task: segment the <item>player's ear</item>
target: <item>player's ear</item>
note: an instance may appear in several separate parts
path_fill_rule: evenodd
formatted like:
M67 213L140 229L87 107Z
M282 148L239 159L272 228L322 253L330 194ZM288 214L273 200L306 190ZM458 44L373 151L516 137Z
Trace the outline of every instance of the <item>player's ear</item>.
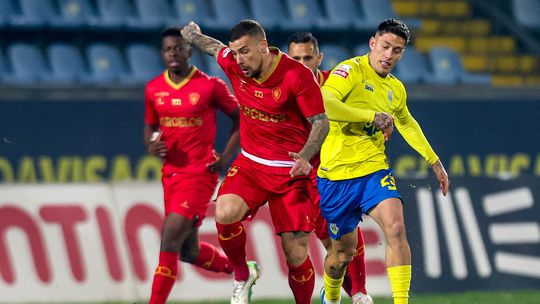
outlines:
M266 54L268 52L269 52L268 46L268 42L265 38L261 39L259 44L261 53Z
M375 37L371 37L369 41L369 46L371 50L373 50L375 43Z
M320 66L322 62L324 56L323 52L319 52L318 56L317 57L317 63L318 65L316 66Z

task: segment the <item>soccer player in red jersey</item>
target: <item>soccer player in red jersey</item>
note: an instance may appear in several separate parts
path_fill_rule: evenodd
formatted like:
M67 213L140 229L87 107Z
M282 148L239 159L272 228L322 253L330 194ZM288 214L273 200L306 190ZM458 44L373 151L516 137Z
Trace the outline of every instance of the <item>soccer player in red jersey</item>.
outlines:
M305 65L312 70L321 88L328 77L331 71L321 71L319 68L323 59L323 53L319 51L318 41L312 33L308 32L298 32L288 37L288 52L289 56ZM348 266L343 287L352 300L352 304L372 304L373 300L367 293L365 284L366 280L365 259L365 249L363 236L358 226L358 242L355 256ZM317 156L313 163L315 168L311 174L315 227L315 233L327 250L331 250L331 242L326 221L322 215L320 209L320 197L318 192L316 179L317 175L317 171L320 161Z
M218 182L219 171L231 158L238 147L239 139L239 114L237 101L222 80L208 76L189 64L191 53L191 47L181 36L180 28L168 28L163 31L161 41L161 52L163 61L167 68L164 73L147 82L145 93L145 121L144 140L149 153L163 158L162 178L164 193L165 220L162 227L159 263L154 275L150 304L165 303L176 280L178 259L215 272L232 273L232 268L226 256L209 243L199 242L198 231ZM216 133L216 112L219 109L231 118L233 125L225 151L221 154L216 153L214 149Z
M246 231L241 221L250 215L254 215L259 207L268 202L275 230L281 239L289 270L288 278L296 303L311 303L314 285L314 269L308 254L309 232L313 230L313 223L309 190L312 167L310 161L317 153L328 132L329 124L323 107L320 89L311 70L275 48L269 48L264 30L258 22L251 20L242 20L230 31L228 48L219 41L202 34L197 24L191 22L181 31L186 40L209 54L214 56L230 80L240 104L240 141L242 152L233 163L219 191L216 209L216 222L220 244L233 266L235 279L231 303L248 303L250 291L258 276L258 266L254 263L246 263Z

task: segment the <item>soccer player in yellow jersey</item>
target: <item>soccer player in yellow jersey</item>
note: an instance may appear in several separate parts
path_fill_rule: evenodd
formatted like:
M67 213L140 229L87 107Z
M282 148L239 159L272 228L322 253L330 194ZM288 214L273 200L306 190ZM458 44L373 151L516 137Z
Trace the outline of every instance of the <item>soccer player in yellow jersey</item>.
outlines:
M322 89L326 112L330 122L330 130L321 150L321 160L317 181L321 199L321 212L327 221L332 243L332 249L325 259L324 288L321 293L323 303L339 303L341 286L346 267L354 256L357 242L356 227L364 214L371 216L381 228L386 238L386 264L395 304L407 304L411 275L411 252L406 236L403 212L403 205L385 156L385 141L389 139L395 125L410 146L423 156L432 167L443 194L448 193L449 179L442 164L425 137L419 125L409 112L406 103L406 92L402 83L389 73L401 58L410 39L410 32L403 22L393 19L387 19L380 24L374 37L370 38L369 45L371 50L369 54L352 58L339 64L332 72Z

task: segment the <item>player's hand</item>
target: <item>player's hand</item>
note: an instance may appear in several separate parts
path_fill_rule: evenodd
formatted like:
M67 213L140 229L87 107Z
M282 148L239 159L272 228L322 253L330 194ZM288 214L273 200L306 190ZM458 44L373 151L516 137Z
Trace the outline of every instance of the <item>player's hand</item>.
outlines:
M393 131L394 127L394 121L392 116L386 113L382 112L377 112L375 116L373 123L374 125L377 129L382 131L384 136L385 141L387 141L391 138L391 134Z
M192 21L191 20L188 24L181 29L181 33L184 38L188 43L192 43L193 34L196 33L202 33L200 28L197 24Z
M213 156L215 160L214 161L207 164L206 165L207 170L214 173L219 173L222 169L224 164L224 160L222 156L223 155L219 153L214 150L212 150Z
M432 165L432 168L435 174L437 179L438 179L440 188L445 197L449 189L450 183L448 175L443 165L440 161L441 160L437 160L437 162Z
M295 163L290 171L291 178L292 177L303 175L309 175L311 172L313 168L309 161L303 158L300 154L293 152L288 152L289 156L293 158L295 161Z
M165 142L159 139L154 141L150 141L147 147L148 152L149 154L161 157L166 157L167 153L167 148Z

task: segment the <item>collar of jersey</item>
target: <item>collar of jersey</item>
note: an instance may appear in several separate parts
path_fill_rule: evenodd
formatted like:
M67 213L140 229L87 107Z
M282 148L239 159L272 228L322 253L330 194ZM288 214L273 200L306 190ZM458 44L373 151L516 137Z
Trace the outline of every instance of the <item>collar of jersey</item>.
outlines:
M165 70L164 75L165 80L167 84L176 90L178 90L186 84L191 78L194 74L197 69L195 66L192 66L192 68L190 72L185 78L184 80L177 84L173 82L170 78L168 73L168 69Z
M322 87L324 83L324 76L322 72L318 69L317 70L317 79L320 87Z
M261 84L265 82L273 73L277 67L282 57L282 53L278 48L274 47L269 47L270 51L270 52L275 51L277 51L278 55L276 59L272 65L270 69L264 76L259 79L252 79L259 84Z

